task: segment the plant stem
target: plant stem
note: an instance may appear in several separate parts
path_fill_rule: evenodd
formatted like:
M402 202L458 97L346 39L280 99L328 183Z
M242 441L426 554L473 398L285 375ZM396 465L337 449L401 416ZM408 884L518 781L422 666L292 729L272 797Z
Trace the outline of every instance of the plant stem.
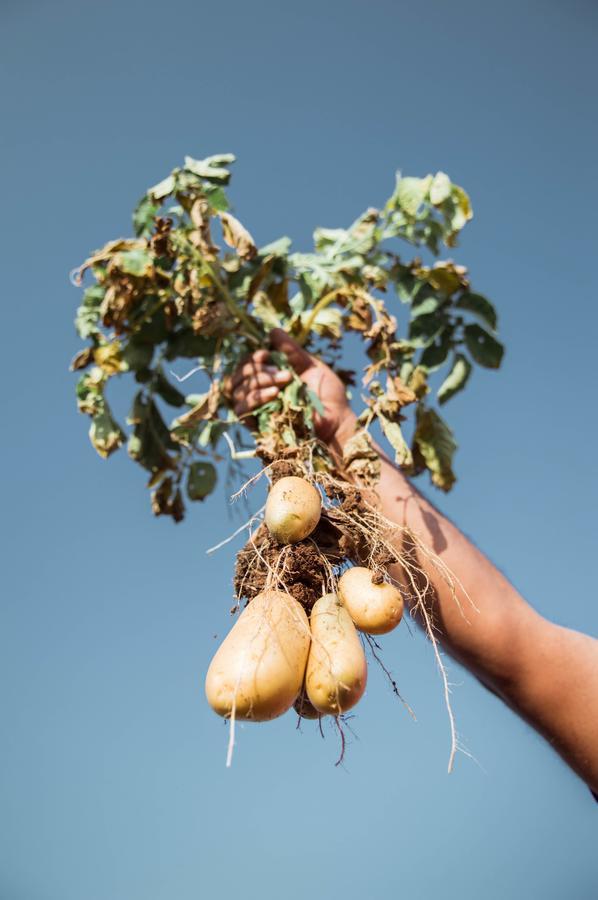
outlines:
M211 264L205 260L201 260L204 269L216 286L221 294L229 310L246 328L246 335L260 345L263 343L263 336L250 316L241 308L215 270Z
M343 288L336 288L326 294L318 301L308 317L297 339L298 343L303 346L307 339L314 323L319 313L333 302L339 294L342 294Z

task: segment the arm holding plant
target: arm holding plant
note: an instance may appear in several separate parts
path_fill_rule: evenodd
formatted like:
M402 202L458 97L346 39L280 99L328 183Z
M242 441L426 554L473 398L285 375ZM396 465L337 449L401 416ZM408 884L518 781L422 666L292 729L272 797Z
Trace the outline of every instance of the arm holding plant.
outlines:
M434 550L457 578L479 611L468 610L466 619L451 595L450 585L428 564L426 573L433 587L429 607L445 649L541 734L594 791L598 793L598 640L549 622L527 603L505 577L463 533L431 504L379 449L382 465L378 493L381 512L392 521L409 528ZM356 418L347 401L344 385L325 364L313 357L280 330L271 334L272 348L284 352L301 379L318 394L326 412L315 422L319 435L340 458L344 446L354 433ZM291 376L268 365L268 351L258 351L239 369L233 380L236 413L243 417L275 396ZM400 583L401 571L391 573Z

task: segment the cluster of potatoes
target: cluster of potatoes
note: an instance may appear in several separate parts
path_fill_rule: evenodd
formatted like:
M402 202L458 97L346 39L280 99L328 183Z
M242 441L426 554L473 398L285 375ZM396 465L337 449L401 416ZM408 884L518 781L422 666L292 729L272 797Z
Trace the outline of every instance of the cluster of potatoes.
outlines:
M264 590L249 603L215 654L206 676L206 696L214 711L224 717L252 721L267 721L282 715L292 706L305 718L316 718L322 715L338 716L352 708L363 695L367 680L367 663L358 630L373 635L385 634L397 626L403 614L403 601L399 591L391 584L378 580L369 568L355 566L346 570L338 580L337 593L324 594L314 604L309 619L302 605L287 593L277 590ZM316 527L321 515L321 497L319 491L306 479L290 476L279 479L270 491L265 510L265 522L271 534L282 544L295 543L308 537Z

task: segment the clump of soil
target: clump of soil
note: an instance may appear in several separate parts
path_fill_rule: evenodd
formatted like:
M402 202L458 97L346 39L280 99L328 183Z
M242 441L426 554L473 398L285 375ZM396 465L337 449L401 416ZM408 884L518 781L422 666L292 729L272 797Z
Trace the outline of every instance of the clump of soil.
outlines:
M332 504L325 509L315 530L307 539L291 545L280 544L271 535L263 523L237 555L234 579L234 591L238 600L250 601L268 586L285 590L301 603L308 613L330 583L330 575L348 562L382 569L394 561L380 543L371 543L364 530L351 526L350 517L362 517L367 509L360 490L348 484L344 486L327 487L326 493ZM272 481L290 475L301 474L301 469L292 461L278 460L273 467Z

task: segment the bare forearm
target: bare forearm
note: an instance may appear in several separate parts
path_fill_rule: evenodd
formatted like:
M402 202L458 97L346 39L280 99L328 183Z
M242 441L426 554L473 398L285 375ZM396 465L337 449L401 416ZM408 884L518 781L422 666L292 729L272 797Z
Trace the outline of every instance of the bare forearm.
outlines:
M598 641L548 622L531 607L501 573L462 532L428 502L381 452L381 479L378 492L380 510L386 518L416 534L444 563L458 582L457 594L424 554L418 554L418 563L431 583L427 595L427 607L444 647L543 735L594 790L598 792ZM404 530L398 529L396 541L402 546L408 538ZM400 582L405 582L404 573L397 567L390 573ZM340 450L349 428L340 431L338 442Z

